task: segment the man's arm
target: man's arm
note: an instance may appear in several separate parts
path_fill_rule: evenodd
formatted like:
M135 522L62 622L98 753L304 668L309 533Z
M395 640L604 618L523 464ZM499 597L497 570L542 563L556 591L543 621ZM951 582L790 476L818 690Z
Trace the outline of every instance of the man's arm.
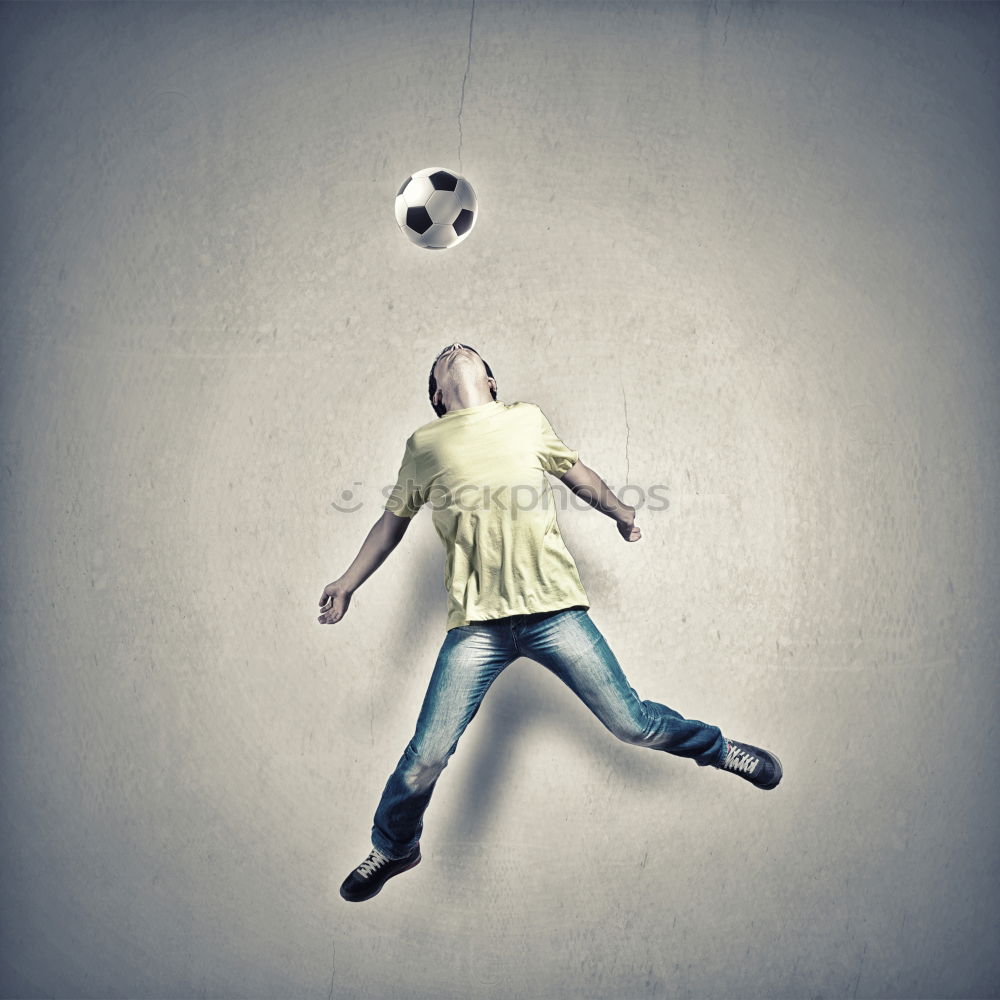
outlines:
M319 602L322 612L317 621L323 624L338 622L346 613L354 592L371 576L398 544L407 530L411 519L394 514L388 510L384 510L381 517L370 530L357 555L346 572L325 588Z
M600 476L578 459L573 466L560 478L573 493L581 497L595 509L615 520L619 532L626 541L637 541L641 536L641 530L634 524L635 508L625 504L614 494Z

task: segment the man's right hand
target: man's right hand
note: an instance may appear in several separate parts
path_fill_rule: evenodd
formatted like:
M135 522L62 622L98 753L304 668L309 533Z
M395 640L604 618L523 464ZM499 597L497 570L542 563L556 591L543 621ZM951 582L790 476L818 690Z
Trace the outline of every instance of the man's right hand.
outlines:
M337 580L327 585L319 601L319 605L323 612L318 618L318 622L322 624L334 624L341 620L346 613L352 597L352 591Z
M336 624L346 613L354 591L377 569L399 542L410 524L411 518L399 516L384 509L366 537L357 556L344 574L325 588L319 602L323 612L317 620L322 624Z
M641 531L634 521L635 515L635 508L631 506L625 506L623 510L624 515L623 519L617 521L617 527L623 539L629 542L633 542L638 541L641 537Z

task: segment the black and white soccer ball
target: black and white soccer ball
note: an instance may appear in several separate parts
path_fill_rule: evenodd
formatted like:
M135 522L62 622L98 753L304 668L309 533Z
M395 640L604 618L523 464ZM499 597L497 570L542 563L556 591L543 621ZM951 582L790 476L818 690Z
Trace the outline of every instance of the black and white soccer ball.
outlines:
M471 184L458 173L439 167L430 167L416 172L401 185L395 200L395 214L398 225L412 242L425 249L445 249L455 246L467 237L475 224L477 213L477 199Z

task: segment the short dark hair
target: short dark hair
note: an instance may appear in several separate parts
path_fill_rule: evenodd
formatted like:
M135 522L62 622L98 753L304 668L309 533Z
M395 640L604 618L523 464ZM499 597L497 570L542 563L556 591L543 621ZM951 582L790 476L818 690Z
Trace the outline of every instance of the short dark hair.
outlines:
M429 396L432 406L439 418L444 416L447 411L443 404L435 404L433 400L434 395L438 388L434 374L434 370L437 362L449 349L452 345L450 344L439 353L432 364L429 377ZM472 351L477 354L483 362L486 372L488 378L495 378L489 365L474 348L465 344L460 344L460 346ZM494 384L490 389L493 400L497 399L497 391Z

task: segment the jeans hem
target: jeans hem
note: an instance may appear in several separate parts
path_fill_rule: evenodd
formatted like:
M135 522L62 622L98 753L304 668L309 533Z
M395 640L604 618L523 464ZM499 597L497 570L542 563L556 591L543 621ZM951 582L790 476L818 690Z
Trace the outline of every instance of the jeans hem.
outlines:
M695 760L699 766L712 766L717 768L721 767L722 763L725 758L727 746L725 737L723 737L721 746L714 759L710 760Z
M402 855L396 856L392 853L392 849L387 846L388 842L373 832L371 839L372 845L380 851L384 855L392 860L400 860L410 854L419 842L419 840Z

